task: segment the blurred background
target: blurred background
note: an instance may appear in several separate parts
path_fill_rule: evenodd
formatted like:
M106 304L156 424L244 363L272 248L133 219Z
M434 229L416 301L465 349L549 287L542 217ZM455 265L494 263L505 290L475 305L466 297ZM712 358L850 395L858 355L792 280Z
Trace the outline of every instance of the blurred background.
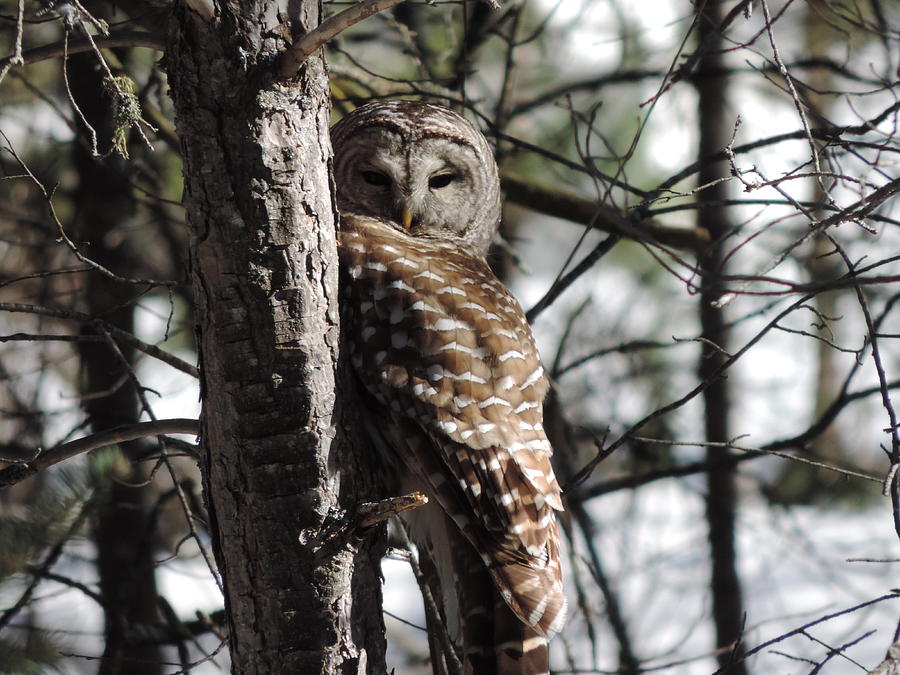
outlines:
M402 3L345 31L327 46L335 118L372 97L421 97L451 106L475 122L495 145L506 195L502 232L490 261L529 313L554 390L545 407L558 473L566 489L566 569L571 619L552 645L554 673L862 673L900 666L882 659L898 637L899 604L900 446L895 408L900 377L900 234L898 212L900 5L881 1L506 0L498 11L481 2ZM163 65L167 2L60 3L0 1L0 156L0 464L8 467L81 436L142 422L200 415L179 149ZM213 673L230 669L222 640L222 605L204 521L195 436L175 435L120 443L83 454L0 491L0 673ZM421 602L408 562L409 551L392 550L383 565L389 671L430 673ZM332 14L350 3L325 2Z

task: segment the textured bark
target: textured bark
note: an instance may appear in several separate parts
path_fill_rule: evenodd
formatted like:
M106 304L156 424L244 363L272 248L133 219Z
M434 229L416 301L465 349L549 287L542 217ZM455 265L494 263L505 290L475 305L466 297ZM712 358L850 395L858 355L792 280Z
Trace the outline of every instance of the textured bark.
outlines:
M354 537L352 510L365 496L360 470L341 427L336 395L339 347L335 213L329 185L329 93L326 69L320 56L310 57L296 81L281 83L272 80L273 63L294 20L306 31L318 24L320 8L315 1L218 3L218 16L209 23L183 4L177 7L166 60L185 162L185 201L192 231L191 260L202 368L202 440L205 452L204 480L216 555L224 583L234 673L384 673L384 645L378 564L371 540Z
M133 464L124 482L105 480L97 486L100 495L93 529L100 589L104 604L104 652L97 671L102 675L126 673L134 675L154 675L161 672L161 650L157 645L134 644L141 626L158 623L154 560L148 524L151 497L147 487L138 487L148 478L143 464ZM127 238L120 236L133 208L131 189L123 161L115 155L101 161L90 156L87 133L83 144L73 144L76 173L79 179L75 200L78 205L76 239L84 243L92 259L113 270L139 277L141 265ZM139 421L138 399L133 384L128 380L126 367L105 342L83 342L79 344L85 411L95 432ZM101 75L91 54L73 56L68 64L72 92L81 110L104 143L111 139L113 126L109 98L102 92ZM134 328L132 301L142 289L118 282L98 273L85 275L82 296L89 312L130 333ZM129 459L136 459L147 450L143 442L120 443L119 450ZM122 354L131 362L133 351L122 345Z
M707 515L711 560L712 611L716 634L716 647L723 650L717 655L721 666L729 666L743 651L739 645L743 627L743 611L742 595L736 569L735 534L736 496L734 466L720 463L724 450L712 446L706 454L711 467L708 474ZM722 293L719 277L724 271L723 240L729 230L728 210L722 205L727 196L727 183L719 182L698 193L698 200L707 204L698 209L698 226L708 231L713 243L699 261L702 278L700 297L700 316L702 335L708 342L722 349L703 347L698 373L701 380L711 380L723 362L728 348L728 337L723 310L714 303ZM699 97L699 141L698 156L702 158L722 150L729 143L733 119L729 119L726 93L728 80L722 75L724 42L717 29L722 19L721 2L709 0L701 5L697 39L706 51L694 78ZM708 442L727 442L731 437L729 426L730 401L727 380L719 376L703 393L705 412L705 435ZM698 173L699 185L708 185L729 175L728 166L723 162L709 163ZM742 661L730 666L729 673L741 674L747 672Z

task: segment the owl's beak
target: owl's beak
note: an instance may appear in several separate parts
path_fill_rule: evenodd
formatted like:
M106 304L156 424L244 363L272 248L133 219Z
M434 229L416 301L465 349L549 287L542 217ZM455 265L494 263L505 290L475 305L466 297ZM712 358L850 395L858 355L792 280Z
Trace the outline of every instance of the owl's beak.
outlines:
M410 230L413 218L412 212L407 208L403 208L401 216L401 223L404 229L408 231Z

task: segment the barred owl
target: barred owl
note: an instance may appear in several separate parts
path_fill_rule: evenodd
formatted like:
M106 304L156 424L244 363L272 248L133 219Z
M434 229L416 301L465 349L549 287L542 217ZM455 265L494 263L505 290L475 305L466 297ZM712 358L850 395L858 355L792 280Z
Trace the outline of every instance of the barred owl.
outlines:
M519 305L490 270L484 259L500 219L500 193L497 167L487 141L472 124L446 108L417 102L394 101L365 104L332 128L337 202L341 215L340 254L344 275L342 304L350 356L366 408L364 423L397 494L418 490L429 496L429 505L410 511L406 521L413 541L435 564L447 627L462 649L462 661L468 673L511 675L549 672L547 639L561 629L566 608L561 579L556 511L562 510L560 489L550 464L552 451L542 426L542 401L548 387L530 329Z

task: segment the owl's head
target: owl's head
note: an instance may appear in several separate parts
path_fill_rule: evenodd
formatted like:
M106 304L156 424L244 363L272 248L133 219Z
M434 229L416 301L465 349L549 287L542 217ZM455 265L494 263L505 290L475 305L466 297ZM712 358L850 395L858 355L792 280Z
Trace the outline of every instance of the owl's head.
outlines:
M444 107L420 102L395 100L367 104L356 109L333 126L331 133L338 207L341 211L384 218L409 235L454 242L484 256L496 231L500 217L500 190L497 166L490 147L483 135L467 120Z

